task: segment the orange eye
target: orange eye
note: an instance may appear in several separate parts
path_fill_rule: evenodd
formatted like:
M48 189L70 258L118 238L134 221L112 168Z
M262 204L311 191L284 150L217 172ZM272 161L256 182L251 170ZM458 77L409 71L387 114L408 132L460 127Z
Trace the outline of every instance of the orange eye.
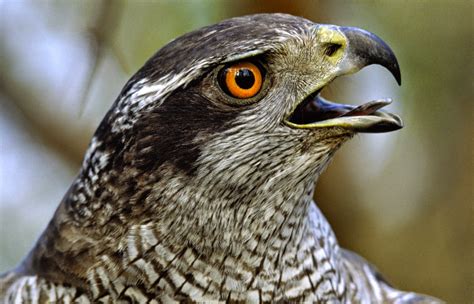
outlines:
M219 79L220 84L224 91L235 98L244 99L253 97L259 92L262 86L262 71L258 66L250 62L240 62L223 69L223 71Z

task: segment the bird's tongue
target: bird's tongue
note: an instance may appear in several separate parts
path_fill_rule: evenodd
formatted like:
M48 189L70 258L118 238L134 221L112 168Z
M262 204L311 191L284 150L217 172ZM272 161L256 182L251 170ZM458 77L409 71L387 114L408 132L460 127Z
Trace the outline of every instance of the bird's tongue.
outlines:
M371 101L362 105L355 107L351 110L345 114L341 115L341 117L350 116L361 116L374 114L375 112L385 106L390 104L391 103L391 99L387 98L386 99L382 99Z

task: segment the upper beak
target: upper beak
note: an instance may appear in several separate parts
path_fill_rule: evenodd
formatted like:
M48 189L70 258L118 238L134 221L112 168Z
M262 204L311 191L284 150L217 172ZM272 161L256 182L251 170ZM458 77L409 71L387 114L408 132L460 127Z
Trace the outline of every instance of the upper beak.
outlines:
M378 110L391 103L391 99L382 99L373 101L357 107L350 105L334 103L321 98L319 94L323 86L329 83L323 83L318 90L310 95L297 106L286 122L290 127L297 128L340 127L358 132L387 132L403 128L403 123L397 115ZM319 34L326 40L321 43L325 45L337 45L341 51L332 52L338 57L335 69L330 72L328 76L329 81L338 76L354 73L369 65L376 64L381 65L391 72L398 84L401 84L401 77L399 65L393 52L387 44L374 34L361 29L349 27L341 27L320 25Z
M401 85L401 75L399 65L396 56L388 45L380 38L374 34L361 29L350 27L339 27L339 30L343 33L347 40L347 51L346 56L341 63L341 70L346 73L355 72L369 65L376 64L381 65L391 72L399 85Z

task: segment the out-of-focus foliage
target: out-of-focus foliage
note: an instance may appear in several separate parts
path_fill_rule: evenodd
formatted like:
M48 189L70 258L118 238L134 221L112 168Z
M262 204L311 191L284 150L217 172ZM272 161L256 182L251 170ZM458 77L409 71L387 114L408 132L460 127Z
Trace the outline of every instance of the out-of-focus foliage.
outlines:
M400 60L403 85L399 89L389 74L378 67L370 67L356 75L336 80L325 93L330 99L358 103L374 98L390 96L395 100L392 109L404 118L406 127L399 132L375 135L360 135L343 147L319 182L316 196L318 203L330 220L342 244L360 253L378 266L391 282L402 288L435 295L452 303L472 303L474 262L473 249L473 129L473 3L469 1L163 1L5 1L0 3L0 272L13 267L26 253L47 223L77 171L92 133L128 78L160 47L173 38L188 31L229 17L256 12L285 12L303 16L317 22L361 27L376 33L391 45Z

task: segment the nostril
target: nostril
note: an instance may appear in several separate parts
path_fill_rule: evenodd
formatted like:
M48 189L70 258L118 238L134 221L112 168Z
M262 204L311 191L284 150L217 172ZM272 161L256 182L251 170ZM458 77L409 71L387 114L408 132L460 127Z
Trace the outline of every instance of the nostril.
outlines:
M325 52L324 50L325 55L330 56L331 56L337 52L342 46L341 44L333 43L328 43L325 48Z

